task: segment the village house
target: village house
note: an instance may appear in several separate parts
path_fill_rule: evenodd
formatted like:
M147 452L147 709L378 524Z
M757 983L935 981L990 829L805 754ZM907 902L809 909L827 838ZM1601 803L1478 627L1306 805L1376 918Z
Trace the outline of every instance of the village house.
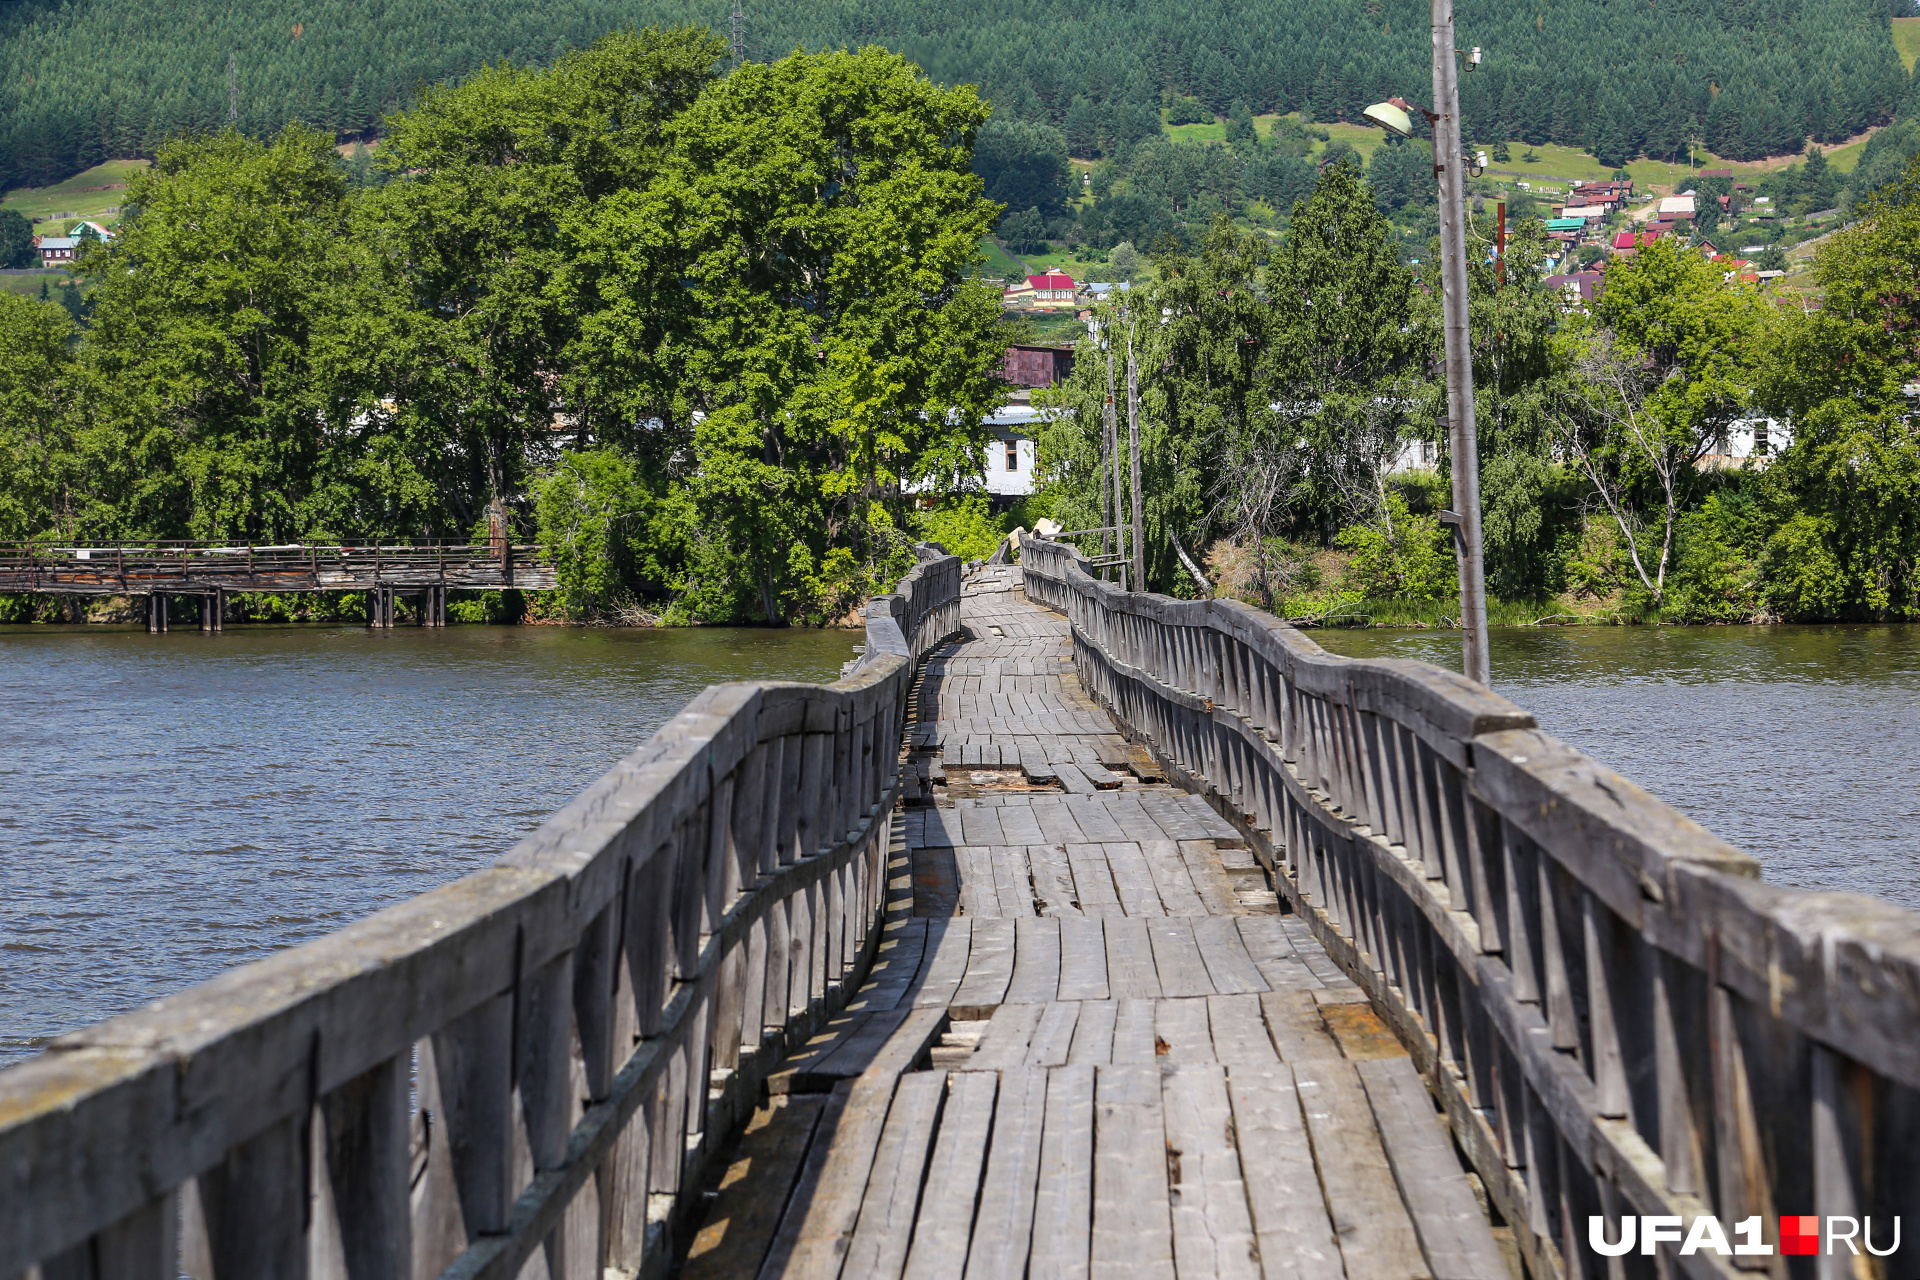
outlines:
M1077 287L1071 276L1062 271L1050 271L1042 274L1027 276L1026 281L1035 301L1073 303Z
M1633 184L1630 180L1620 181L1592 182L1576 184L1569 193L1567 200L1568 205L1587 206L1601 206L1609 213L1616 211L1632 197Z
M1003 358L1001 378L1013 386L1030 389L1055 386L1065 381L1074 364L1074 348L1034 344L1009 346Z
M1695 216L1696 208L1694 197L1690 194L1662 198L1659 204L1658 212L1660 219L1677 221L1690 220Z
M71 266L77 255L81 241L77 236L44 236L35 238L35 246L39 254L41 267Z
M1624 260L1632 257L1640 250L1655 242L1661 234L1661 230L1649 229L1636 231L1619 231L1614 234L1611 247L1615 256Z
M55 267L70 266L77 258L84 240L83 230L90 230L98 241L105 243L113 240L113 233L96 221L84 221L73 224L65 236L35 236L34 243L42 267Z
M1568 308L1589 303L1594 299L1603 281L1603 273L1598 271L1580 271L1572 273L1546 276L1544 282L1549 289L1561 291L1565 296L1565 304Z

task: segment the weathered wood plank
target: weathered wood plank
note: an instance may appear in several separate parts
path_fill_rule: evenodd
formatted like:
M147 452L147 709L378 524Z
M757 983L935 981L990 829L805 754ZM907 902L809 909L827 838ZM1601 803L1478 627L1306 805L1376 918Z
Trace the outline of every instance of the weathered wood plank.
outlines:
M944 1079L937 1073L914 1073L899 1079L876 1152L843 1267L844 1275L894 1278L901 1274L910 1248L920 1197L922 1174L929 1158L946 1089Z
M1039 1003L1053 1001L1058 994L1062 958L1060 920L1028 916L1015 921L1015 950L1013 970L1004 999L1009 1003Z
M1185 862L1180 856L1178 843L1170 840L1146 841L1139 847L1165 911L1168 916L1198 917L1208 915L1208 908L1194 887L1191 875Z
M1106 949L1108 985L1113 998L1159 998L1162 994L1145 920L1134 918L1109 918L1103 921Z
M1196 941L1192 918L1169 917L1147 921L1147 930L1161 992L1167 998L1215 995L1216 990Z
M1125 914L1102 846L1098 844L1068 844L1065 849L1073 876L1075 899L1085 915L1095 917L1117 917Z
M1015 922L1010 919L977 919L972 923L969 953L965 977L954 994L951 1007L955 1018L984 1018L1002 1003L1011 977L1015 954Z
M1419 1240L1384 1152L1366 1095L1351 1063L1336 1059L1292 1062L1318 1172L1348 1280L1401 1280L1427 1271Z
M1500 1273L1505 1262L1430 1096L1408 1058L1380 1058L1358 1063L1355 1068L1366 1090L1388 1158L1413 1221L1434 1280L1468 1280Z
M1233 1064L1228 1067L1228 1086L1238 1150L1266 1280L1321 1280L1342 1275L1342 1263L1325 1205L1291 1067L1283 1064Z
M1081 1002L1068 1062L1073 1065L1105 1065L1114 1061L1113 1050L1119 1003L1112 999Z
M911 1280L945 1280L964 1276L975 1209L978 1199L999 1080L997 1072L958 1072L947 1076L948 1095L932 1160L929 1165L905 1275Z
M1236 1065L1264 1065L1278 1062L1279 1058L1264 1022L1258 997L1250 994L1212 996L1206 1001L1212 1039L1214 1058L1221 1063Z
M1213 988L1220 993L1262 992L1270 989L1248 952L1233 917L1204 917L1192 919L1191 926L1195 945L1203 958Z
M1318 1006L1309 992L1270 992L1259 997L1273 1042L1283 1062L1298 1063L1343 1059L1340 1048L1326 1028Z
M1109 997L1105 932L1101 919L1070 918L1060 921L1061 962L1057 998L1062 1001L1103 1000Z
M1026 1268L1033 1229L1049 1090L1049 1072L1043 1069L1025 1068L1002 1071L993 1124L990 1153L977 1214L974 1221L965 1275L976 1280L999 1280L1022 1275Z
M1162 1079L1176 1272L1183 1276L1258 1279L1262 1274L1239 1156L1231 1136L1234 1128L1223 1066L1188 1062L1169 1071Z
M1157 1065L1098 1067L1095 1081L1091 1267L1100 1277L1137 1277L1170 1280L1175 1276L1165 1129Z
M970 958L972 921L965 919L930 920L928 927L927 956L911 990L911 1001L915 1007L947 1006L964 980Z

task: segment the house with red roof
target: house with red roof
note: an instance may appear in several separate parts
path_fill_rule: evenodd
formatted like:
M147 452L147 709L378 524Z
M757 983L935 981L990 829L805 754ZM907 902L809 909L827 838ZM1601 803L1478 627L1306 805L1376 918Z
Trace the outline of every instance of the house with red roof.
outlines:
M1662 233L1657 230L1640 230L1638 231L1619 231L1614 234L1611 247L1614 254L1622 259L1631 258L1640 250L1654 243Z
M1033 292L1033 300L1038 301L1072 302L1077 288L1075 281L1066 272L1051 270L1045 273L1026 277L1027 284Z

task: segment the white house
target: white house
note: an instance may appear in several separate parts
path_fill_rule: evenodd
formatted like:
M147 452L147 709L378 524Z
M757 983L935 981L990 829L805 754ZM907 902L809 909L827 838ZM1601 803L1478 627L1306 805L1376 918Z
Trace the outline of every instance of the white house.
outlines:
M986 491L992 499L1009 500L1030 494L1035 491L1037 455L1035 439L1043 412L1030 405L1011 404L987 419L986 424L993 438L987 449L984 479Z

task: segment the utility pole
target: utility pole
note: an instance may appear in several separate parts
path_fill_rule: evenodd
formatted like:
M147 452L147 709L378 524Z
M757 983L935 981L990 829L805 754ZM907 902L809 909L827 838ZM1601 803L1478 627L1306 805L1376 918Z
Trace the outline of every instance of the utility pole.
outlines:
M237 128L238 113L237 108L237 52L230 52L228 72L229 108L229 122L230 126Z
M1464 674L1485 685L1490 681L1474 396L1470 349L1467 254L1465 233L1464 132L1461 127L1452 0L1431 0L1434 102L1433 149L1440 190L1443 313L1453 501L1457 524L1456 555L1459 580Z
M1127 357L1128 429L1132 498L1131 516L1132 536L1132 589L1139 592L1146 589L1144 566L1144 534L1141 457L1138 415L1138 376L1131 321L1129 322Z
M733 67L737 69L745 60L744 37L744 14L741 0L734 0L731 22L731 47Z
M1107 390L1104 420L1104 440L1101 460L1100 483L1102 494L1102 522L1108 531L1102 534L1102 555L1123 553L1123 545L1118 526L1119 511L1118 496L1119 492L1115 395L1115 371L1111 337L1111 319L1102 328L1102 344L1106 351Z

